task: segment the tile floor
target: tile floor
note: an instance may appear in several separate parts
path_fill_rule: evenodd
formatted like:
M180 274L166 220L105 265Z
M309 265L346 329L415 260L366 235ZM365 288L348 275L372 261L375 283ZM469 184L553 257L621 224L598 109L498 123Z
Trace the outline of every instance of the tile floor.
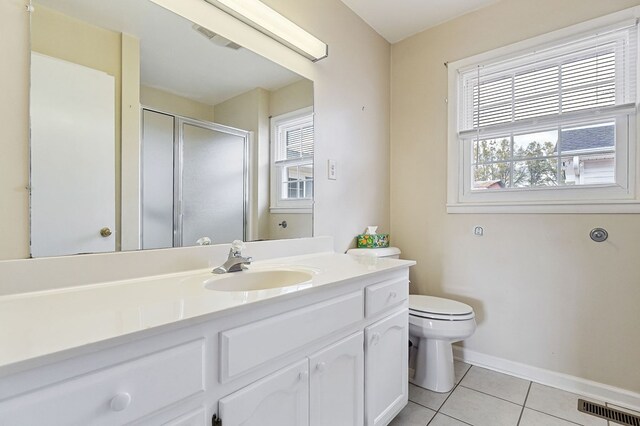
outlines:
M478 367L455 361L456 385L452 391L445 394L437 393L409 384L409 403L397 417L391 422L390 426L571 426L577 425L590 426L616 426L613 422L609 424L606 420L577 412L577 398L589 399L575 394Z

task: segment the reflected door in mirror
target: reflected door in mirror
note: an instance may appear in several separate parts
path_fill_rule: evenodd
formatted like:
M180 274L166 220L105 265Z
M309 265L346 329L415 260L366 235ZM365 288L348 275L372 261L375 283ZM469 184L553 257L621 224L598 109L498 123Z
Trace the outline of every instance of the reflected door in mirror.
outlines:
M214 244L230 242L237 239L245 240L245 180L244 176L245 138L194 123L184 123L182 141L182 175L181 190L182 196L181 205L181 245L186 246L195 245L197 240L208 236Z
M110 252L115 250L115 150L114 107L115 87L114 78L102 72L69 62L32 52L31 110L31 256L36 257L98 252Z

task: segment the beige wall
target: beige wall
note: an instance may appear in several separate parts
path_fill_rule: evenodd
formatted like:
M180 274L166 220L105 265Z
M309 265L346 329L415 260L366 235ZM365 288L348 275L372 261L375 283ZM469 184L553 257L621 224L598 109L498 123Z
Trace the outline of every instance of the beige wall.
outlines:
M0 192L1 198L0 207L0 259L24 258L29 256L28 190L29 176L27 167L28 161L28 114L29 38L29 13L26 12L24 0L9 0L0 2L0 57L3 64L0 68L0 91L2 95L0 103L0 118L2 125L2 135L0 142Z
M213 122L214 120L214 107L210 105L195 101L191 99L170 93L163 90L146 86L140 86L140 104L145 107L186 117L196 119Z
M140 143L141 127L140 100L140 40L135 37L122 33L122 73L121 136L121 205L120 250L135 250L141 247L141 171L141 147Z
M307 79L303 79L274 91L270 92L269 105L269 112L270 116L276 116L308 107L313 107L314 102L313 82Z
M394 243L401 247L404 257L417 260L418 264L411 270L412 292L447 296L470 303L478 314L479 326L475 335L463 344L469 350L640 392L640 370L637 365L640 342L639 324L640 278L637 259L640 252L640 217L636 215L482 215L446 213L447 115L447 70L443 64L638 4L639 0L504 0L489 7L464 16L409 38L392 46L391 169L391 234ZM589 240L588 231L597 225L608 229L610 237L606 243L596 244ZM472 235L473 225L485 226L485 236L480 238Z
M272 239L298 238L305 237L310 237L313 229L313 214L303 214L297 213L293 214L283 213L271 213L269 216L269 223L270 231L269 238ZM288 222L286 229L278 225L284 221Z

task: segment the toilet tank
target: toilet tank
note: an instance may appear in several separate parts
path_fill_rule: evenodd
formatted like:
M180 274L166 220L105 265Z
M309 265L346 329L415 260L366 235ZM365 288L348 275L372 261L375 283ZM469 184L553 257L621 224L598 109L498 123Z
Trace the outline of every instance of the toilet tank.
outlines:
M356 248L347 250L347 254L356 256L365 255L374 256L380 258L388 258L399 259L401 252L399 248L395 247L387 247L385 248Z

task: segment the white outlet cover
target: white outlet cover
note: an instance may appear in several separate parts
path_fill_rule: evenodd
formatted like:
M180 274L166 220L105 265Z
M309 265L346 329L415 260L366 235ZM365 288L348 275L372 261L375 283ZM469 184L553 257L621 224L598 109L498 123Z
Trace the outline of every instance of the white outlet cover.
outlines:
M337 178L337 164L336 160L333 160L329 159L328 162L328 179L331 180L336 180Z

